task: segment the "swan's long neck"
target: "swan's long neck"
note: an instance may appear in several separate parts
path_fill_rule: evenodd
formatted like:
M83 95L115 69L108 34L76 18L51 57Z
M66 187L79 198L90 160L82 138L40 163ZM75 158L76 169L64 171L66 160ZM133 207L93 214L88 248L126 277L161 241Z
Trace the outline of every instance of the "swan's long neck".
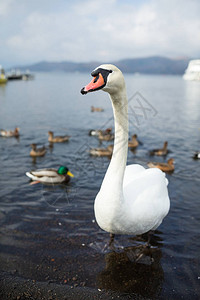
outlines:
M128 138L128 104L125 87L120 93L114 94L110 96L112 103L114 116L115 126L115 133L114 146L112 158L106 173L103 181L101 190L108 189L112 192L119 195L119 198L123 198L122 195L123 178L127 160Z

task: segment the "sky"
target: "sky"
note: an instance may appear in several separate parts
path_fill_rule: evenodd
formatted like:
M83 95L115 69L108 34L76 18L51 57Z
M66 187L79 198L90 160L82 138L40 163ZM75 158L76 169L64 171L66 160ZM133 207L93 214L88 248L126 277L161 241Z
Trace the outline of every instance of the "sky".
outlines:
M0 63L5 68L36 63L42 61L53 61L58 62L63 61L86 62L95 61L108 63L121 59L143 57L159 55L174 58L190 57L195 58L200 58L200 0L194 0L82 0L0 0Z

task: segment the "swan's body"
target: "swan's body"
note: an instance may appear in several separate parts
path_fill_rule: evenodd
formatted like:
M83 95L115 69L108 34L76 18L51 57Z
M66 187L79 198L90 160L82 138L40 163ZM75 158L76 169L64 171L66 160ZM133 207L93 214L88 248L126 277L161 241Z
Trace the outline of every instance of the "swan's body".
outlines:
M73 175L66 167L62 166L57 170L52 168L39 169L34 171L26 172L26 175L31 179L34 181L38 181L44 183L50 183L54 184L59 183L68 182L70 181L70 177L73 177Z
M11 130L0 130L1 136L6 137L19 137L19 129L17 126L13 131Z
M167 187L167 181L163 172L158 169L146 169L138 164L126 166L128 145L128 104L124 79L123 75L119 69L112 65L102 65L92 72L93 80L85 87L81 90L82 94L97 90L101 88L109 93L112 103L115 122L115 137L113 153L111 161L104 178L99 192L96 197L94 207L95 211L95 215L97 222L102 229L113 234L131 234L129 235L141 234L155 229L161 224L163 219L167 214L169 210L170 204Z
M171 158L167 161L167 163L151 162L150 161L147 165L151 168L158 168L164 172L173 172L175 168L174 165L174 160L175 159Z
M46 150L45 146L41 147L42 148L37 148L37 145L35 144L31 144L32 150L31 148L30 155L30 156L35 157L40 157L45 155L46 154Z
M49 136L48 141L51 143L58 143L65 142L69 141L70 137L71 136L54 136L54 133L51 131L49 131L48 134Z

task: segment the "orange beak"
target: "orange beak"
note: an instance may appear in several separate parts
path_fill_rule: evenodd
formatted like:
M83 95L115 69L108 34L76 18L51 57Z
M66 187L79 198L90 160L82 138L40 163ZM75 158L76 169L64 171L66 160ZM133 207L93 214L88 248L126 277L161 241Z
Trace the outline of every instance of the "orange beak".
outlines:
M89 92L95 91L100 89L105 86L105 82L103 77L101 73L100 73L95 77L94 77L90 83L83 88L82 87L81 93L83 94L87 94Z

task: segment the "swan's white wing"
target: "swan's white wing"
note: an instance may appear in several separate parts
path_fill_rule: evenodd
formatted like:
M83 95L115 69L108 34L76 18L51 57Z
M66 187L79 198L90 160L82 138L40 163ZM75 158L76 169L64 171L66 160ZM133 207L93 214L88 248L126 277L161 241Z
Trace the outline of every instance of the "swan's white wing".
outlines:
M130 165L127 165L125 169L124 177L123 182L123 190L127 186L132 182L137 179L141 178L142 179L146 178L147 181L145 184L148 184L146 183L156 179L157 180L162 180L163 184L167 186L168 184L168 180L165 175L165 173L160 170L161 169L155 168L145 169L144 167L138 164L134 164ZM148 180L146 177L148 176ZM158 183L158 181L155 182ZM132 186L131 184L130 188Z
M168 195L166 179L165 174L160 170L156 168L146 169L138 165L131 165L126 168L124 179L123 189L125 201L129 202L130 204L138 200L148 202L153 201L149 199L156 199L159 197L163 198L164 196ZM145 194L147 194L146 196L145 198Z
M129 182L133 181L136 178L141 175L138 175L146 169L142 166L138 164L134 164L130 165L127 165L125 169L124 177L123 182L123 188L129 184Z
M169 200L166 179L165 174L160 170L156 168L154 169L146 169L138 165L130 165L125 172L125 179L123 191L125 203L126 210L130 218L134 220L138 225L139 231L143 229L144 233L146 229L153 229L158 227L162 221L162 220L167 214L169 210L170 201Z

